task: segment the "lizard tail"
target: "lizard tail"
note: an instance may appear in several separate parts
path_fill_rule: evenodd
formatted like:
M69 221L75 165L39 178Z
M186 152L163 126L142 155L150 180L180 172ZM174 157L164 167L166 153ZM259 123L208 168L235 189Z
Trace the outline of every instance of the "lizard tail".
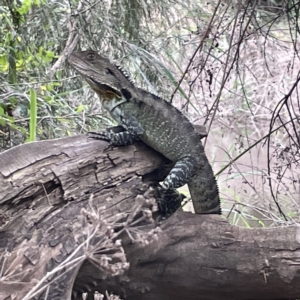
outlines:
M192 176L188 182L189 189L193 203L195 213L200 214L221 214L220 200L219 195L218 187L211 166L208 163L199 173Z

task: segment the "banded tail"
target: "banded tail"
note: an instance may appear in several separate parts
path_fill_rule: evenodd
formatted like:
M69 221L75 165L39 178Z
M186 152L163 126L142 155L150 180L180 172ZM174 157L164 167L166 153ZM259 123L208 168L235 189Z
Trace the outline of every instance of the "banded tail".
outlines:
M217 183L211 167L209 164L206 164L204 168L199 172L193 176L189 179L188 184L189 189L193 203L195 213L200 214L221 214L220 200L219 195Z

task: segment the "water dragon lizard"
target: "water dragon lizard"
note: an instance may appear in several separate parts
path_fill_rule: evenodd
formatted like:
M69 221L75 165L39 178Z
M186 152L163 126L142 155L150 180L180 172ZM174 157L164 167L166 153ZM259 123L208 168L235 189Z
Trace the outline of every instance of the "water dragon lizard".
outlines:
M140 140L162 154L174 163L174 166L158 188L167 196L157 199L159 210L166 215L173 213L181 205L182 197L178 197L170 200L173 191L187 183L192 199L195 212L200 214L211 213L220 214L221 210L218 189L214 174L205 154L200 135L189 121L181 112L168 102L157 96L135 86L122 69L94 51L89 49L88 51L75 52L70 55L68 62L84 78L99 97L102 105L124 130L120 132L106 131L89 133L89 137L104 140L115 146L121 146L128 145Z

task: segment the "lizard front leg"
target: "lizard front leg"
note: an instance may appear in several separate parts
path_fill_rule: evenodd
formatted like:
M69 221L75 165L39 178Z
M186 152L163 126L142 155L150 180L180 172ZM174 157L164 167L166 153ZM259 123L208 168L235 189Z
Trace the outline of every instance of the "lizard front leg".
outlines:
M89 138L98 139L106 141L110 143L110 145L115 146L124 146L133 144L135 142L140 140L139 136L133 132L125 131L117 133L112 132L108 131L102 131L100 132L89 132L88 135Z
M112 127L105 131L97 132L89 132L87 137L91 138L103 140L109 142L113 146L124 146L133 144L135 142L140 140L140 135L143 134L143 130L137 120L132 115L127 119L121 121L123 121L121 126Z

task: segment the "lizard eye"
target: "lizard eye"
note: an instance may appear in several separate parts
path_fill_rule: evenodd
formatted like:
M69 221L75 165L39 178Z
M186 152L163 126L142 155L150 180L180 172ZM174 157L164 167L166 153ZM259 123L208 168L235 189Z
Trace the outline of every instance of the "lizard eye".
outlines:
M95 54L91 52L87 54L87 58L90 60L94 60L96 56L95 55Z
M105 73L108 75L110 75L114 76L114 74L109 68L105 68Z

